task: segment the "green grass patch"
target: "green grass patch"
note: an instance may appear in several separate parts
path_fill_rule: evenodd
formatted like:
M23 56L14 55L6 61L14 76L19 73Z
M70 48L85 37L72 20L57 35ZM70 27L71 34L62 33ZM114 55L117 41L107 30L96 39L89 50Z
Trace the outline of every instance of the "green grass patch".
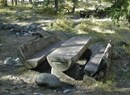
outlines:
M77 7L81 8L85 8L85 9L94 5L87 2L78 2L77 5Z
M49 24L48 27L49 30L58 31L69 32L73 32L74 26L74 24L72 20L68 19L63 17L63 18L58 19L54 22Z
M14 6L10 6L2 8L0 8L0 13L10 13L14 12L19 11L31 10L32 8L32 6L30 5L18 5Z
M18 5L16 6L9 6L5 8L1 8L0 10L0 14L3 22L6 22L18 20L28 20L26 19L31 18L34 13L33 12L31 8L32 8L31 5Z
M55 11L53 10L55 9L50 6L45 7L47 6L41 6L39 7L33 7L33 9L36 14L47 15L51 16L56 15Z
M23 4L25 5L20 5L10 6L6 7L10 10L15 10L13 11L17 10L21 10L22 11L27 10L31 10L32 9L32 5L28 4Z

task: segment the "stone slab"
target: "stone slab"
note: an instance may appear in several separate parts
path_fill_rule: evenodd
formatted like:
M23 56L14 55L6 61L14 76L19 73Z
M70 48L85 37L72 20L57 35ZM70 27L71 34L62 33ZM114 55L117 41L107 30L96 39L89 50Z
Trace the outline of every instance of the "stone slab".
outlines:
M62 43L64 43L60 41L62 40L60 40L57 36L58 35L53 35L46 38L42 38L38 40L24 44L18 47L17 54L18 52L18 58L19 56L20 60L24 65L26 67L32 69L30 68L34 68L39 64L45 60L47 55L51 52Z
M58 41L58 42L53 44L48 47L33 55L32 58L31 58L27 60L26 60L25 64L27 64L28 64L30 68L31 65L32 68L36 68L34 67L38 66L39 63L41 63L46 60L47 55L57 48L57 47L61 45L62 41ZM26 66L27 66L28 65L26 65Z
M106 54L108 53L111 46L108 44L106 48L101 45L96 45L98 44L94 45L93 46L91 49L92 51L92 55L89 62L87 63L84 69L84 72L91 76L92 75L96 73L97 72L98 72L101 62L103 59L107 58Z
M91 38L89 37L85 37L75 36L77 37L73 37L62 44L61 45L60 47L56 49L47 56L47 59L52 68L56 69L60 71L65 71L69 69L73 64L77 62L80 57L86 50L90 44L91 40Z
M87 72L95 73L98 69L99 66L102 59L102 56L104 52L105 48L101 48L93 58L91 59L90 60L86 65L84 71Z

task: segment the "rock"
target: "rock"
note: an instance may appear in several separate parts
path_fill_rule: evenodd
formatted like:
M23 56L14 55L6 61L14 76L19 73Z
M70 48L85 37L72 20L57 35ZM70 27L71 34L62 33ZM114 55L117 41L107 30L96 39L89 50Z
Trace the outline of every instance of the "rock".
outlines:
M39 93L33 93L33 95L43 95L45 94Z
M15 65L23 65L20 60L21 59L17 58L14 60L18 63Z
M4 62L4 64L9 65L17 64L17 62L13 59L11 57L7 57Z
M88 86L90 86L96 84L97 82L94 78L87 76L89 75L84 75L83 82L85 84Z
M76 62L73 66L66 71L63 72L53 68L51 70L51 74L53 74L59 78L59 79L63 81L62 79L73 80L82 80L83 78L84 73L83 68L83 66L82 66L77 63Z
M98 58L102 57L101 54L103 54L105 50L105 49L102 44L96 43L92 45L88 48L90 49L92 53L89 61L85 66L84 71L87 75L91 76L93 73L97 71L100 64L99 60L101 60Z
M47 73L41 73L36 79L35 81L38 86L44 86L52 88L59 87L61 84L60 80L59 80L55 75Z
M55 70L57 69L52 68L51 70L51 74L55 75L57 77L61 80L63 81L66 80L75 81L75 79L69 76L61 71Z
M34 39L31 41L27 43L20 45L17 50L18 58L19 56L20 60L24 65L26 67L29 69L31 69L35 68L40 64L45 61L48 54L49 54L55 49L59 46L61 45L62 41L60 40L61 39L56 36L58 35L53 35L49 36L45 38L44 37L40 39L36 40L37 39ZM35 46L37 47L34 47Z
M66 89L62 92L65 94L70 92L74 89Z
M11 57L7 57L4 62L4 64L9 65L24 65L20 62L19 58L13 59Z
M87 49L91 42L91 38L90 37L86 37L77 36L73 37L61 44L61 46L56 49L47 56L47 59L51 67L52 67L57 70L62 71L66 71L74 65L79 59L82 55Z

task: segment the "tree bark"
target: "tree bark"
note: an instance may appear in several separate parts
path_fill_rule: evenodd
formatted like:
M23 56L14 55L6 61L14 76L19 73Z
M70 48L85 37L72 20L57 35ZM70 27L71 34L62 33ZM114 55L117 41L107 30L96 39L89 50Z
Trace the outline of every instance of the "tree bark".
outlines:
M32 0L29 0L29 3L32 4Z
M57 14L58 11L58 0L55 0L55 10Z
M12 5L14 5L14 0L11 0Z
M77 0L72 0L73 4L72 13L76 12L75 11L76 5L77 4Z
M15 4L16 6L18 2L17 1L17 0L14 0Z
M5 0L5 6L8 6L7 1L8 0Z
M24 0L22 0L22 4L24 4Z

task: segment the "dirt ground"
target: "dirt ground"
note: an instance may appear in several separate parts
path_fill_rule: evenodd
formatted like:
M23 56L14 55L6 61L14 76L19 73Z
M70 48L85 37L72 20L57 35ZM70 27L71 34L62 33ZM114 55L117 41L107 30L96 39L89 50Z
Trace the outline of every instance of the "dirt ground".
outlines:
M17 37L14 35L10 34L10 32L6 31L0 31L0 35L2 47L0 49L0 95L65 95L63 94L72 95L105 95L103 94L108 95L129 95L130 91L130 82L129 84L130 78L129 80L130 74L129 70L130 64L130 56L122 48L118 47L113 48L116 50L115 55L114 59L113 57L112 65L110 68L110 69L107 74L106 82L105 83L99 82L97 82L96 86L92 87L87 86L84 82L83 84L82 81L74 81L70 82L71 84L72 85L64 84L60 87L55 89L51 89L44 87L38 87L35 83L35 78L39 73L35 71L29 70L28 70L23 66L10 66L3 64L3 62L7 56L8 57L17 58L17 53L16 51L18 46L26 42L27 42L33 38L32 36L21 36ZM64 93L64 91L67 86L70 90L71 89L68 93Z
M76 81L71 84L62 83L62 86L60 88L52 89L44 87L38 87L35 83L35 77L40 73L32 70L30 70L26 69L23 65L19 66L15 65L6 65L4 64L4 60L8 57L17 58L17 50L18 46L27 42L31 41L36 37L31 36L27 36L21 35L23 36L17 36L13 34L8 30L1 30L0 33L1 42L0 55L0 95L43 95L41 94L48 95L55 95L59 94L59 95L63 94L63 90L67 87L71 87L71 89L73 88L72 92L73 91L75 92L77 88L73 85L72 87L72 84L76 83ZM43 34L41 35L47 36L47 35L43 30ZM88 92L88 90L83 90L86 92ZM77 92L75 93L79 93L81 92ZM81 84L80 81L79 83Z
M87 86L86 83L81 82L83 81L70 81L67 83L62 83L62 86L58 88L52 89L44 87L38 87L35 83L35 77L40 73L32 70L28 70L23 66L18 66L12 65L10 66L3 64L4 60L8 57L17 58L17 48L18 46L31 40L35 37L31 36L17 36L10 33L9 30L0 30L0 95L130 95L130 55L127 50L127 49L123 48L125 47L119 43L114 44L114 53L111 65L107 73L106 79L105 82L98 82L97 80L97 83L91 86ZM129 39L130 32L124 32L126 33L120 32L122 36L124 36L129 41L130 37ZM43 30L43 34L44 36L51 35L44 31ZM66 93L63 92L66 90L67 87L70 91L69 91ZM65 38L65 34L63 33L59 34L64 36L62 37Z

